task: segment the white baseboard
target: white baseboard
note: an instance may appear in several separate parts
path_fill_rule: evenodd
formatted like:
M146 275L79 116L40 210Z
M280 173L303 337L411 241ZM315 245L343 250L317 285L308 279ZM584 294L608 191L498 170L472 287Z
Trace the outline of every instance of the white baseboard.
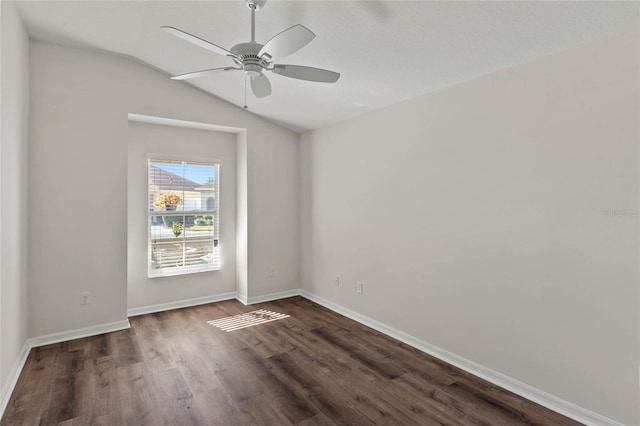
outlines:
M202 297L171 302L128 309L127 313L129 317L158 312L205 304L227 300L238 298L236 292L229 292L216 295Z
M130 309L128 313L132 316L232 299L237 299L246 305L265 302L299 295L347 317L407 344L494 384L561 414L587 425L600 426L623 426L622 424L606 417L581 407L496 371L450 352L354 311L304 290L295 289L261 296L246 298L234 292L213 296ZM26 341L16 361L0 394L0 417L3 415L31 348L130 328L129 320L124 320L105 324L31 338Z
M0 419L4 413L16 384L30 352L31 347L28 340L26 340L8 376L8 378L0 393Z
M45 335L27 339L8 377L7 381L0 394L0 418L3 415L27 358L31 348L112 332L130 328L129 320L115 322L73 330ZM300 291L296 289L248 298L235 292L224 293L217 295L177 301L128 309L128 316L134 316L163 311L193 306L227 300L236 299L246 305L266 302L299 295Z
M300 295L300 289L293 289L295 290L290 290L273 293L261 296L250 297L244 301L239 298L237 299L246 305L249 305L258 303L262 303L276 300L286 298L292 297Z
M238 293L236 296L236 299L245 305L248 305L248 299L246 295Z
M215 295L177 301L128 309L128 315L129 317L164 311L217 302L227 300L236 299L245 305L249 305L271 301L300 295L300 289L295 289L259 296L251 297L235 292L231 292Z
M129 320L123 320L79 329L45 335L27 339L24 344L9 374L5 385L2 389L0 396L0 418L4 414L5 410L22 371L31 349L37 347L55 343L112 332L130 328Z
M123 320L114 322L67 331L50 334L36 337L28 339L27 342L31 348L67 341L122 330L130 328L129 320Z
M459 368L505 389L554 411L587 425L600 426L624 426L618 422L545 392L492 369L486 367L405 333L389 326L304 290L300 290L300 295L329 309L398 340Z

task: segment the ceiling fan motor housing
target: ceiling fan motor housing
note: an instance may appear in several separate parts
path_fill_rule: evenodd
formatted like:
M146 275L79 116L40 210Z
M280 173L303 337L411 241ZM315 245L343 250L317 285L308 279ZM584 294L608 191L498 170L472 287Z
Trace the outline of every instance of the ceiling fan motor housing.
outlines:
M238 57L238 59L234 59L238 65L241 65L246 74L252 76L261 74L263 69L268 68L270 63L264 58L259 57L258 54L264 45L255 42L239 43L229 50Z

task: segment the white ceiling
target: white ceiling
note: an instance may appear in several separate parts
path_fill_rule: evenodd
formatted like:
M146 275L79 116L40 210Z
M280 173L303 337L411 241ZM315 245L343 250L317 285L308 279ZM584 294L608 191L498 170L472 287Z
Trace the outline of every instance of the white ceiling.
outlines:
M640 18L640 2L583 1L510 1L506 2L410 1L269 1L256 15L256 40L262 43L284 29L300 22L315 32L316 38L303 49L284 59L283 63L313 66L338 71L343 75L336 84L312 83L267 73L274 89L270 97L258 99L248 92L249 111L298 131L317 128L461 82L500 69L535 59L572 46L638 27ZM173 75L209 68L231 65L230 60L185 42L162 31L160 25L174 26L228 49L250 39L250 13L243 0L220 1L20 1L17 5L29 33L34 38L79 47L108 51L129 56ZM242 72L228 72L193 80L191 84L241 107L244 103L244 78Z

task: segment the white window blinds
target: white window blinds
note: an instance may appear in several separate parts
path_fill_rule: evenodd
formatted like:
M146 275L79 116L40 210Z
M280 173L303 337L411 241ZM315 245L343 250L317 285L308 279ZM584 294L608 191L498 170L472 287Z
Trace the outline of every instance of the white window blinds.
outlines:
M148 245L148 276L153 277L183 274L220 269L219 242L219 163L212 161L193 161L149 157L148 163L149 240Z

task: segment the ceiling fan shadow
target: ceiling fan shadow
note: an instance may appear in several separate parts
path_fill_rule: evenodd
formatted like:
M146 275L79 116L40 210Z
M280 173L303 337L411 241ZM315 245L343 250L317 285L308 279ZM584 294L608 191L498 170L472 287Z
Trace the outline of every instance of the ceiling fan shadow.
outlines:
M379 22L386 22L392 18L392 13L391 8L388 1L358 1L354 3L359 6L368 13Z

